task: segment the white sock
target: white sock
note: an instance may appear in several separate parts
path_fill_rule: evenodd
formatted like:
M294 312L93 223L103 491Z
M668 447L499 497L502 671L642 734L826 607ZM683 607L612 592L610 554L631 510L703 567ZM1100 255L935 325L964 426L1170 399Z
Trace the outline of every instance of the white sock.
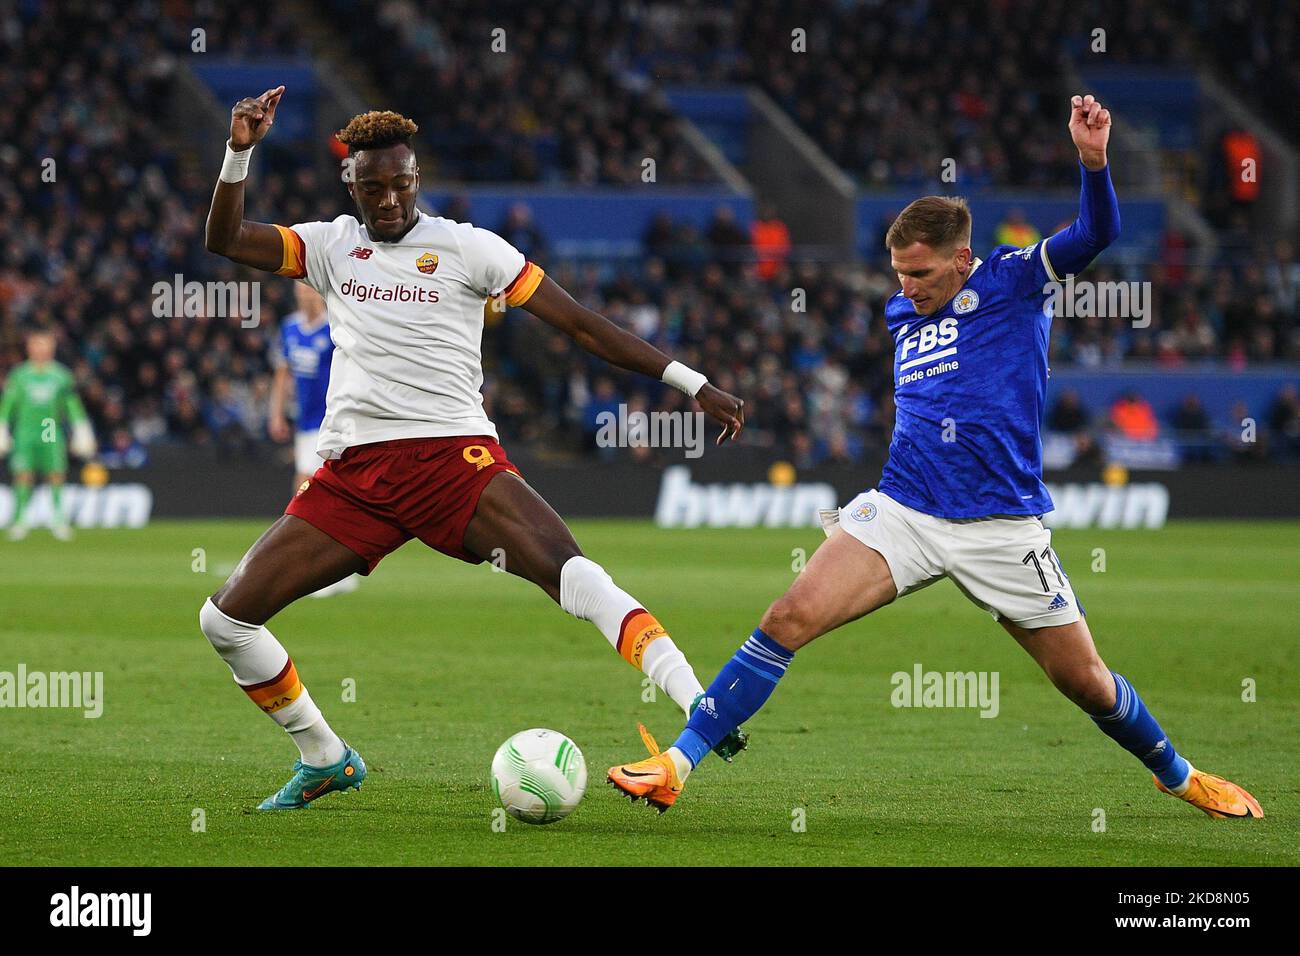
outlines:
M235 681L259 707L288 732L299 747L304 764L318 767L338 763L345 751L345 745L329 727L300 679L287 652L266 627L238 621L224 614L209 598L204 604L199 615L201 630L230 668Z
M666 635L646 645L642 660L642 671L650 677L689 715L689 709L695 698L703 693L703 689L692 668L682 652L677 648L671 638Z
M322 717L307 729L290 732L291 737L300 750L302 761L307 766L321 768L338 763L343 757L346 751L345 744Z
M561 568L560 603L563 609L578 619L591 621L628 662L646 674L685 711L703 689L689 664L660 624L640 603L616 586L606 571L599 565L582 556L574 556Z
M688 758L677 747L673 746L664 751L673 761L679 777L683 783L691 772L693 768Z

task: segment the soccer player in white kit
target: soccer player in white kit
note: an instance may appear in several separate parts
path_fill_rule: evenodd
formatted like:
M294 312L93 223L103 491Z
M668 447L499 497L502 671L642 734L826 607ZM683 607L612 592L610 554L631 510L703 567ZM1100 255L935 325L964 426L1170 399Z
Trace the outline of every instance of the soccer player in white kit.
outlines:
M482 406L481 339L485 304L492 298L525 308L609 363L659 379L691 395L724 428L717 441L740 436L744 403L639 338L580 305L508 243L489 231L424 214L415 207L421 179L411 141L417 125L391 110L356 115L339 134L354 164L348 187L358 214L288 227L244 220L244 187L251 150L270 130L284 86L234 105L227 152L207 219L206 248L241 264L305 281L326 299L334 348L318 451L325 462L300 488L283 515L262 535L200 612L200 627L249 697L289 733L301 752L289 783L260 804L261 809L296 809L331 791L358 788L367 773L362 758L332 730L301 681L291 658L264 624L287 604L354 573L369 574L382 557L412 538L473 564L503 553L507 570L536 583L571 615L592 622L628 662L649 676L689 715L703 695L699 680L660 622L580 551L567 526L511 465ZM726 758L745 745L738 731L717 747Z

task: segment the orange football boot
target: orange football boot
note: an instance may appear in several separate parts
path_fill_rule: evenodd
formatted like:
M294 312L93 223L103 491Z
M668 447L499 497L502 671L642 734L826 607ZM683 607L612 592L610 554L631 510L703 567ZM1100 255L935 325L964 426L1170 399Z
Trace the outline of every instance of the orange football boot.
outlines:
M1243 788L1219 776L1192 769L1189 786L1182 795L1173 794L1200 809L1212 818L1218 819L1235 818L1262 818L1264 814L1258 801ZM1162 792L1172 794L1158 779L1153 777L1157 788Z
M682 791L683 785L673 761L667 754L661 753L658 745L643 724L638 726L642 739L651 756L641 761L614 766L609 769L607 778L609 783L635 802L641 798L662 813L672 806Z

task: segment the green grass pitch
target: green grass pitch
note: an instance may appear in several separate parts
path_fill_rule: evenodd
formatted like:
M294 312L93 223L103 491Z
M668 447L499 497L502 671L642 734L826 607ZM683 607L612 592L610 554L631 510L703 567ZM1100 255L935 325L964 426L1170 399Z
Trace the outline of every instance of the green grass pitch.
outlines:
M682 723L668 699L642 703L640 680L590 625L570 619L525 581L441 557L413 542L385 560L355 594L299 602L271 622L327 718L366 758L372 772L361 792L329 796L302 812L266 814L251 809L286 780L296 753L286 735L244 698L197 628L197 611L264 526L261 522L156 523L145 530L83 531L68 545L40 531L21 544L0 543L0 671L104 671L104 713L92 720L73 710L1 709L0 856L13 865L620 864L1035 864L1231 866L1300 864L1300 784L1294 761L1300 730L1300 524L1177 523L1161 531L1058 531L1056 546L1083 602L1104 660L1131 678L1181 751L1200 767L1237 779L1261 799L1264 821L1215 821L1155 790L1146 772L1061 697L1008 636L946 581L824 638L802 651L768 706L749 725L752 748L729 767L712 758L695 773L677 807L662 817L605 787L604 768L642 752L635 725L642 719L666 746ZM579 521L573 529L586 551L663 620L706 684L793 577L793 548L815 549L820 530L660 530L641 522ZM512 733L535 725L561 730L581 746L589 768L589 793L574 815L552 826L493 829L488 767L496 746ZM999 672L1000 713L985 720L973 709L894 709L890 677L919 663L927 670ZM356 681L356 702L340 701L345 678ZM1095 549L1104 549L1105 572L1091 571ZM194 810L203 809L207 828L194 833ZM1245 680L1254 681L1256 701L1242 701Z

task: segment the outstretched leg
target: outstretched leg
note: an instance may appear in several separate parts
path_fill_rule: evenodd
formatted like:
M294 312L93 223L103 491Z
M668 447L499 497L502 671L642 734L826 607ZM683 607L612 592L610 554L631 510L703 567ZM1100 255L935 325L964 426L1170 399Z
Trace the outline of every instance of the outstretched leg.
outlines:
M505 569L538 585L566 611L578 619L591 621L628 663L645 673L687 713L702 689L689 663L658 620L630 595L618 588L602 567L584 556L567 526L543 498L514 473L502 471L492 478L483 491L463 539L463 548L488 561L503 558Z
M284 514L253 545L224 585L202 605L199 626L230 669L235 680L248 697L291 735L307 768L338 768L338 782L356 786L364 775L364 766L331 729L299 677L292 659L264 623L291 602L353 573L367 570L367 561L303 519ZM300 806L337 786L325 786L323 776L320 781L306 780L306 799L289 799L276 806Z
M1127 678L1108 669L1097 653L1085 617L1069 624L1028 629L1005 620L1000 623L1037 661L1057 689L1089 715L1102 731L1139 759L1151 771L1159 789L1181 797L1213 817L1263 817L1263 813L1257 801L1243 789L1222 778L1195 770L1178 752Z
M768 699L799 648L831 630L863 616L894 600L898 593L889 566L880 553L839 528L822 544L787 592L769 607L757 628L715 678L675 744L661 754L651 737L643 733L651 758L609 768L609 782L633 799L644 798L662 811L675 802L689 773L716 743L758 711Z
M894 600L897 591L888 565L881 554L840 529L824 541L786 592L768 608L759 625L705 692L709 709L702 708L692 716L674 748L682 752L689 762L687 773L702 759L719 734L746 721L767 700L797 650L823 634L861 617Z
M212 596L212 600L223 613L254 625L261 625L295 600L352 574L367 571L367 563L360 556L308 522L293 515L282 515L252 546L220 589Z

